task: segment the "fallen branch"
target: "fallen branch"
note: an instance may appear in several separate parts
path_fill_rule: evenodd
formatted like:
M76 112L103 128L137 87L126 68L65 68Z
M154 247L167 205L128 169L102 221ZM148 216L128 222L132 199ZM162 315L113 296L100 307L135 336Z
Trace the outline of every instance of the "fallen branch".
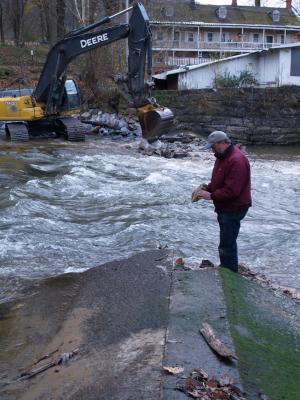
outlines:
M220 357L231 360L234 359L238 360L237 356L232 353L216 336L211 326L207 323L203 323L202 327L200 330L200 332L203 336L207 343L213 351L215 351Z
M72 351L67 353L64 353L59 357L55 360L54 360L35 369L28 372L24 372L18 380L21 381L29 379L47 370L52 367L63 364L67 363L67 361L79 352L79 348L77 348Z
M36 361L34 364L35 365L39 364L40 362L51 357L57 352L60 350L58 348L48 354L45 355Z

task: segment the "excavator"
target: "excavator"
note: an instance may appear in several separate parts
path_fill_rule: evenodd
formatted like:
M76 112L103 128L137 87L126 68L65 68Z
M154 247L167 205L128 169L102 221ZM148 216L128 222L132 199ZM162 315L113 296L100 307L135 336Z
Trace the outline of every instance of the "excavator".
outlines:
M118 77L118 85L122 94L126 96L132 106L136 108L138 117L142 128L142 136L149 141L153 141L163 134L167 133L173 122L173 114L170 109L159 105L151 95L152 56L151 33L149 18L143 5L137 1L132 6L111 16L107 16L94 23L69 32L65 37L54 45L49 52L36 86L33 90L27 89L0 91L0 121L4 121L6 137L13 142L28 141L30 137L49 132L55 132L56 136L65 138L70 141L80 142L85 140L86 129L84 124L78 119L72 116L80 111L80 96L78 87L75 81L67 78L66 71L68 64L79 55L119 40L127 38L128 42L128 71L125 77ZM97 30L98 27L107 23L118 16L131 11L131 15L127 24L122 24L105 29Z

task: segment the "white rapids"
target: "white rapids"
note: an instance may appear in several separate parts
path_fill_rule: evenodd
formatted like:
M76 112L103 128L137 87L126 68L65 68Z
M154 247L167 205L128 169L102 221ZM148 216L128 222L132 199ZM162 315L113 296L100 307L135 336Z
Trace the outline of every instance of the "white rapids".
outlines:
M167 245L191 264L197 265L204 258L217 264L218 228L212 204L208 202L191 203L191 191L198 185L209 180L214 160L213 155L203 152L198 157L182 159L166 159L154 156L148 157L139 154L136 150L116 141L93 139L83 144L41 141L19 146L7 144L0 148L0 231L0 273L4 283L1 299L9 297L18 286L15 280L56 275L64 272L81 271L114 259L124 258L142 250L153 249L160 245ZM279 284L300 289L300 213L299 209L300 175L300 154L294 150L292 155L284 147L276 155L271 148L264 150L248 149L252 166L253 206L243 222L239 238L239 248L240 260Z

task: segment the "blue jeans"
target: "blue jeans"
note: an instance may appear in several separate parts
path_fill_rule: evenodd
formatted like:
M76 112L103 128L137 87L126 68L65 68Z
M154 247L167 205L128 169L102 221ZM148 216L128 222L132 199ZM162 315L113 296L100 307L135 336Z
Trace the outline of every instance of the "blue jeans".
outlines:
M247 213L248 209L245 209L240 211L234 212L222 212L218 213L218 220L220 228L220 243L218 248L219 252L220 264L222 267L226 267L235 272L238 272L238 256L237 239L240 228L240 221L244 218Z

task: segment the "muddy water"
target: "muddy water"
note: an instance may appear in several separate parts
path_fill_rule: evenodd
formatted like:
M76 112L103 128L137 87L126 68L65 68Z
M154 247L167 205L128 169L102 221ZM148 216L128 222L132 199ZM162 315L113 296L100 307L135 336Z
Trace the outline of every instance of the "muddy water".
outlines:
M71 271L80 271L105 262L131 255L138 251L155 248L160 244L171 246L190 263L195 264L204 257L217 263L218 227L212 205L207 202L190 203L191 190L200 183L209 180L214 158L210 153L200 153L199 157L178 160L144 156L116 141L89 139L85 144L75 144L58 141L35 141L25 145L0 144L0 285L2 301L15 295L28 279L49 276ZM243 224L239 241L240 261L249 264L254 269L265 274L274 281L283 285L300 288L300 227L299 223L300 175L300 148L248 148L252 166L254 205Z

